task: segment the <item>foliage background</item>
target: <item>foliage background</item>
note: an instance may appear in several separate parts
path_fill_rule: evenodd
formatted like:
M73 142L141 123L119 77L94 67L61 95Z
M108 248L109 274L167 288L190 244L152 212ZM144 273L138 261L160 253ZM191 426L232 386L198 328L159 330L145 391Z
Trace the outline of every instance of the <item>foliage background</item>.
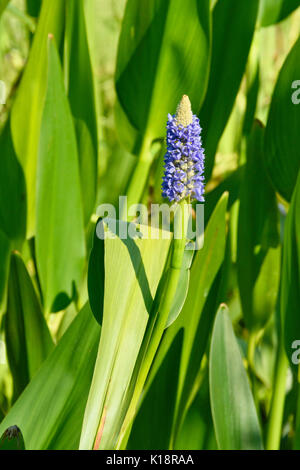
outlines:
M154 0L151 7L141 1L140 14L125 14L126 0L55 0L36 46L38 57L30 60L38 29L40 0L0 2L6 8L0 18L0 78L7 86L7 103L0 106L0 266L1 346L5 345L5 360L0 362L0 394L1 434L12 424L20 426L27 449L92 448L100 428L101 448L192 449L299 448L299 386L296 367L291 361L293 341L299 339L299 252L299 161L298 135L300 106L291 104L292 82L300 78L299 1L267 0L238 2L233 0L199 1L189 0L181 12L178 0ZM135 255L119 243L105 242L105 250L94 238L96 207L103 202L118 205L118 196L126 193L132 202L161 202L160 189L164 148L160 124L184 91L191 95L193 108L200 117L207 154L205 220L205 246L184 268L175 308L176 319L164 333L153 362L145 338L154 344L149 317L155 311L156 291L167 265L170 243L152 244L137 241ZM174 87L162 65L163 73L149 74L147 61L155 63L156 45L152 36L134 61L129 57L131 30L143 28L143 21L153 21L154 37L161 35L160 51L163 63L173 67ZM169 7L176 26L180 14L194 24L196 16L188 10L197 7L203 38L196 41L191 32L193 55L183 56L188 43L186 31L181 27L173 34L159 19ZM171 39L183 46L178 82L171 49ZM56 46L45 47L48 33L54 33ZM147 123L143 116L149 104L155 108ZM40 185L37 207L33 202L36 184ZM133 12L139 3L130 0L128 6ZM131 77L141 79L136 88L132 87ZM35 163L38 146L42 156ZM46 12L50 1L44 0L43 7ZM47 163L48 149L53 167ZM157 146L149 149L153 138ZM147 96L145 89L157 94ZM160 12L153 16L152 7Z

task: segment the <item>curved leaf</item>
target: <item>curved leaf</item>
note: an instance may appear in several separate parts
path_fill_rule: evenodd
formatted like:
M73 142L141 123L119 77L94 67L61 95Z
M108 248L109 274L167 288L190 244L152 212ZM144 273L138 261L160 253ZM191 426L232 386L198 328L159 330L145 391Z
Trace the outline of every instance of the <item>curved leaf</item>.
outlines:
M216 437L219 449L226 450L248 450L253 449L260 450L263 448L260 428L253 398L251 393L250 386L243 363L238 343L235 337L230 319L228 314L228 310L225 305L221 305L217 314L213 330L210 353L209 362L210 392L212 413Z
M11 127L14 146L18 158L23 168L26 180L28 216L27 227L28 237L32 236L35 231L36 180L37 164L40 129L47 82L47 37L50 32L54 35L58 45L60 42L64 19L64 2L60 0L44 0L41 11L38 24L30 54L15 101L12 108Z
M81 279L85 256L85 244L80 181L75 132L73 122L64 88L60 66L59 57L54 44L54 40L49 38L48 80L47 91L41 127L37 181L37 210L36 249L37 263L43 294L43 301L46 314L52 311L57 311L66 307L74 294L74 287Z
M7 427L17 424L22 430L27 450L61 449L65 450L78 449L79 439L84 411L93 372L99 339L100 329L93 316L87 304L76 317L58 344L49 356L23 393L0 424L0 434L4 432Z
M13 396L13 401L15 401L33 377L54 346L52 339L43 315L40 304L30 277L20 255L16 253L12 253L11 260L10 273L8 287L7 310L5 318L5 328L7 355L13 378L14 391Z

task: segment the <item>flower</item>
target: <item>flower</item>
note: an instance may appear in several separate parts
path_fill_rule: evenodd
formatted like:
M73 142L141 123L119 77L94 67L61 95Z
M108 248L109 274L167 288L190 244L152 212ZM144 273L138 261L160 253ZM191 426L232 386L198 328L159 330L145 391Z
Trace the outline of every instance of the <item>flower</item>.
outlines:
M190 99L184 94L177 108L175 115L168 114L167 131L167 151L164 160L165 161L164 168L165 168L162 186L162 195L172 201L178 201L188 197L203 202L204 186L204 162L205 158L201 138L201 129L198 117L192 114Z

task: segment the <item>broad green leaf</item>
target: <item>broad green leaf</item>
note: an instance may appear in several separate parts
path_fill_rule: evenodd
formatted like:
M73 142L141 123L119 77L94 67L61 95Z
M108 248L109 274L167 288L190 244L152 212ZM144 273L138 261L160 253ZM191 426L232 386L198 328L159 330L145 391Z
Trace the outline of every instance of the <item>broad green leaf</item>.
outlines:
M162 239L162 233L153 228L159 239L149 236L149 227L140 225L131 224L121 221L109 220L105 222L100 221L97 226L97 233L102 230L105 237L104 247L105 281L104 305L102 331L93 380L85 413L80 445L80 449L102 448L113 448L127 409L126 401L124 395L128 389L147 324L156 290L164 268L170 244L170 238ZM127 229L132 231L130 237L124 238ZM136 228L140 229L135 236ZM90 269L89 276L93 275ZM115 233L119 235L112 238ZM103 262L100 256L99 261Z
M280 303L281 316L283 328L285 346L286 352L291 364L295 369L295 364L292 363L292 355L294 351L292 345L295 340L299 339L300 323L299 311L300 305L300 292L299 288L300 282L300 214L299 210L300 198L300 173L299 171L297 181L292 198L288 214L285 222L283 251L282 274L281 280Z
M58 344L45 361L38 372L2 422L0 426L0 435L8 427L16 424L22 431L27 449L41 450L46 449L78 449L78 445L84 410L92 377L99 339L100 329L93 316L87 304L77 316Z
M175 434L177 432L195 383L212 325L214 313L210 308L208 314L202 312L210 289L223 261L226 238L225 218L227 203L227 194L224 194L219 201L211 217L204 234L204 245L196 254L191 269L188 294L182 310L176 321L166 330L152 368L147 386L151 388L152 381L179 331L183 328L184 332L182 351L180 359L180 368L179 379L176 394L176 409L173 417Z
M297 8L300 6L300 0L260 0L259 12L258 19L258 25L262 27L266 27L279 22L284 19Z
M253 0L249 2L232 0L218 0L213 12L212 59L208 89L200 114L200 121L203 128L203 142L206 153L206 166L205 171L208 179L210 177L218 144L230 115L244 73L255 28L259 0Z
M61 0L44 0L41 11L38 24L30 54L22 79L21 83L18 89L17 96L12 108L11 126L13 142L17 156L23 168L26 180L28 217L27 226L27 233L29 237L33 235L35 230L36 178L38 150L43 107L47 83L47 38L49 33L53 33L59 46L64 20L64 2Z
M37 264L43 293L43 303L46 314L60 310L66 307L74 294L74 288L80 281L84 264L85 252L83 213L75 131L73 121L64 89L58 54L53 39L49 38L48 58L48 83L41 127L37 181L37 212L36 245Z
M5 431L1 437L0 440L0 450L25 450L25 446L24 441L22 434L20 430L17 426L12 426L5 430Z
M274 312L279 282L280 268L280 249L278 245L279 238L278 231L278 213L275 193L264 167L263 143L264 129L256 122L247 143L247 159L241 184L238 226L237 257L238 282L243 312L247 327L251 330L255 331L263 328L271 314Z
M212 413L216 438L220 450L247 450L254 449L259 450L263 448L260 428L254 402L246 372L243 363L239 346L236 339L228 313L228 309L225 305L221 305L216 317L212 337L209 361L210 392Z
M12 253L11 260L8 288L7 309L5 317L5 326L6 344L8 360L13 378L14 391L13 396L13 401L15 401L36 373L54 346L51 336L44 318L38 298L31 280L20 254Z
M300 159L298 147L292 143L297 142L300 124L299 98L299 84L293 88L293 83L299 79L300 75L300 38L299 38L286 59L280 72L275 88L271 104L266 128L265 141L265 152L266 156L265 160L268 172L275 188L286 200L290 201L300 165Z
M20 248L26 234L26 192L24 176L21 166L16 157L11 137L10 123L8 120L0 137L1 159L0 186L0 228L13 243L14 248Z
M165 125L168 113L175 113L177 105L184 93L189 95L194 111L198 112L205 93L210 59L210 13L208 0L187 0L183 2L179 0L155 0L150 2L146 0L128 0L125 12L119 45L116 73L116 88L119 104L116 109L117 119L120 123L119 131L123 143L134 153L138 153L143 139L150 141L156 138L165 136ZM126 133L121 129L124 125L126 129Z
M65 38L64 71L66 84L71 111L76 120L76 124L78 147L78 155L80 164L82 180L82 196L84 204L85 214L85 221L87 222L93 210L96 196L97 174L97 154L98 148L97 125L96 109L94 93L94 79L87 38L85 14L83 6L83 0L66 0L66 25Z

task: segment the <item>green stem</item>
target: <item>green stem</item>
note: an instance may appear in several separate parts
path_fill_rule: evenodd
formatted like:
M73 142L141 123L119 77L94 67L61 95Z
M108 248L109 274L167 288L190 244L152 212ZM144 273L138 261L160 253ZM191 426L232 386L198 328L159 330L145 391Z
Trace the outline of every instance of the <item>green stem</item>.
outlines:
M159 306L157 315L152 318L151 323L148 328L144 343L146 345L144 358L139 373L131 401L125 418L121 430L117 445L117 449L124 448L129 437L130 431L140 397L151 366L161 340L172 305L178 284L183 257L186 241L186 236L189 217L185 217L185 207L186 201L181 201L179 205L181 211L182 217L175 217L174 230L174 234L181 233L181 238L173 239L173 251L167 279Z
M273 393L269 418L266 441L266 450L279 450L282 430L282 424L284 407L288 361L285 353L282 339L280 337L280 342L277 356L275 374L274 392Z

